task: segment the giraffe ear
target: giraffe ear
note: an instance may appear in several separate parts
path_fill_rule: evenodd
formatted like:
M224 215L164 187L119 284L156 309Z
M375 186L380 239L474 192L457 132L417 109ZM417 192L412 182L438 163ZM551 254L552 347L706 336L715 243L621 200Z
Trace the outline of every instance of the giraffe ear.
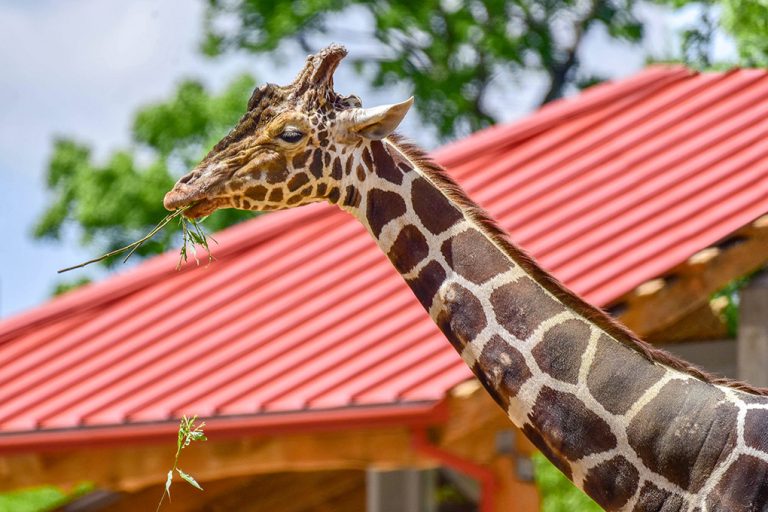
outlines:
M377 140L382 139L394 131L403 119L414 101L413 97L411 97L400 103L368 108L356 108L346 112L349 131L356 133L369 139Z

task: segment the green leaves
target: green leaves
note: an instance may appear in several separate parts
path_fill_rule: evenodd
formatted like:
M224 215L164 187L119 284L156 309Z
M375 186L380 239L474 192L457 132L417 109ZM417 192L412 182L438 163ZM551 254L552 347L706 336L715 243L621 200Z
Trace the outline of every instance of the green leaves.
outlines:
M235 78L221 94L213 96L208 93L200 82L191 80L181 82L172 98L167 101L146 106L137 111L133 124L133 139L138 143L145 146L164 159L180 163L186 170L197 162L206 150L214 144L237 122L244 111L245 105L255 85L255 81L251 76L242 75Z
M534 468L535 481L541 497L541 512L570 512L574 511L585 512L601 512L602 508L576 487L541 453L537 453L532 456Z
M166 496L171 500L170 490L172 483L174 471L176 471L182 479L194 487L202 491L203 489L192 476L183 471L178 467L181 451L194 442L207 440L203 430L205 423L203 422L196 424L197 416L190 418L183 416L180 421L177 436L177 447L173 467L169 470L167 474L163 493L155 511L158 512Z
M180 477L194 487L202 491L203 489L195 480L191 475L189 475L180 469L178 467L176 470Z
M768 67L768 22L768 3L762 0L724 0L722 7L722 25L736 40L741 60L744 65L749 66Z
M567 87L579 83L577 52L583 35L593 24L604 24L610 36L633 42L640 41L643 26L633 14L634 0L591 0L587 2L568 0L475 0L470 2L393 0L383 1L317 0L295 3L292 10L270 0L210 0L207 9L203 50L211 56L233 49L273 53L284 40L295 40L308 51L317 50L306 43L313 35L338 40L350 39L375 50L368 56L352 58L354 66L376 87L387 87L395 83L408 83L417 99L416 108L422 120L435 128L441 138L460 136L498 121L498 113L490 110L484 100L490 90L503 95L513 94L510 78L521 78L526 71L541 73L550 79L550 89L544 97L548 100L559 97ZM373 17L373 28L368 32L334 24L341 11L353 5Z
M251 76L243 75L236 78L219 94L211 94L198 81L188 80L181 82L169 100L145 106L138 111L133 123L133 146L114 152L103 161L96 161L87 144L68 138L55 139L45 181L51 193L49 206L38 219L33 234L37 238L59 240L68 226L77 225L81 243L100 252L114 251L138 239L167 214L162 205L163 196L173 185L177 178L197 163L205 154L239 119L256 82ZM139 247L135 255L147 256L166 251L182 241L200 242L200 238L187 239L184 234L171 230L165 230ZM252 213L230 210L216 215L206 221L205 228L214 231L251 217ZM107 257L101 264L112 266L121 260Z
M711 0L656 0L677 8L689 7L699 12L694 22L680 31L682 60L689 66L704 69L724 70L735 66L750 67L768 67L768 3L762 0L723 0L719 2ZM716 36L721 31L732 37L738 51L738 58L729 62L719 62L714 59L714 52Z
M173 470L169 470L167 474L167 476L165 484L165 491L163 497L167 495L170 501L171 498L170 491L170 488L172 484L173 474ZM162 502L162 497L161 499L161 504ZM159 509L159 504L158 507Z

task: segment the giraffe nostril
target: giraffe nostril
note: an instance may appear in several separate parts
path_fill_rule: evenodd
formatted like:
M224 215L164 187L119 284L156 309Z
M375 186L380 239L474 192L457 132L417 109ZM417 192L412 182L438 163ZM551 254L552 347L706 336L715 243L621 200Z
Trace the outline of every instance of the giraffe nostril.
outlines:
M185 184L190 182L197 175L194 173L190 173L178 179L178 183Z

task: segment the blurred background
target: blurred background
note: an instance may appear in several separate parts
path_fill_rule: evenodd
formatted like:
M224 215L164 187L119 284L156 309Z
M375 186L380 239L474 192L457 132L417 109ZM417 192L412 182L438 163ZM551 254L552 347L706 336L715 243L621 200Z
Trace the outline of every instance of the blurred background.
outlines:
M337 89L361 96L367 105L398 101L412 94L419 100L400 131L429 149L490 124L516 119L546 102L603 80L628 76L652 61L678 61L702 68L761 63L766 51L756 43L749 9L765 9L756 3L739 3L738 16L729 2L672 1L668 2L615 1L421 2L374 2L332 1L300 2L141 0L4 1L0 2L0 95L3 99L0 127L0 228L6 237L0 251L0 316L11 315L43 301L54 293L106 274L106 265L59 276L54 271L138 239L165 215L159 201L165 189L237 120L255 83L288 83L307 54L333 41L345 44L352 52L337 74ZM179 243L169 231L142 248L131 263ZM217 229L251 215L221 212L209 220L209 229Z

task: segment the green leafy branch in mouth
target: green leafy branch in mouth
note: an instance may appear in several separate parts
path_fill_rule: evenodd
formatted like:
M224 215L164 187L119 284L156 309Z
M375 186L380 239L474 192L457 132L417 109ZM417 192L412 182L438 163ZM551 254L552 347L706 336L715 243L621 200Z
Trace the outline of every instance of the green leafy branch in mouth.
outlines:
M140 239L128 245L79 264L58 270L61 273L84 267L88 265L128 251L128 253L123 260L123 264L133 255L135 251L159 232L174 219L178 218L182 233L182 242L177 270L188 260L188 243L196 264L200 263L197 253L196 245L201 245L206 251L210 263L213 259L208 242L208 238L218 244L215 239L205 233L200 223L203 220L185 218L183 213L196 204L192 203L174 211L161 220L149 233Z

